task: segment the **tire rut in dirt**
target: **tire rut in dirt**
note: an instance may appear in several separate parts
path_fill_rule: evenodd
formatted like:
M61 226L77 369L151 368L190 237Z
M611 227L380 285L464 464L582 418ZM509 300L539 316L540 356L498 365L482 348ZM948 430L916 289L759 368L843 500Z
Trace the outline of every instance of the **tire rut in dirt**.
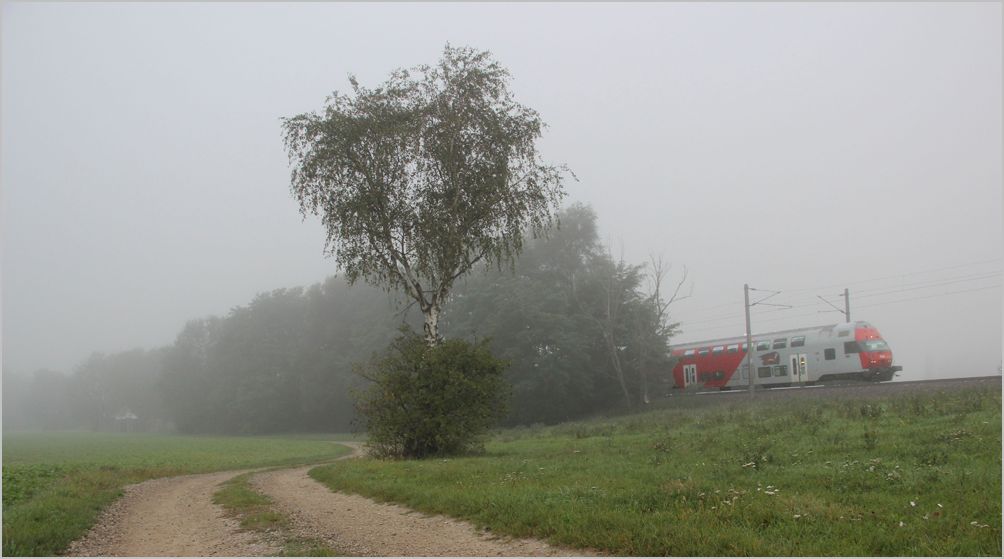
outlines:
M156 479L126 487L124 496L110 506L101 516L97 524L82 538L72 544L66 554L72 556L259 556L274 555L279 549L273 544L262 540L252 532L242 531L235 520L225 517L222 507L212 503L213 494L221 483L244 472L219 472L215 473Z
M582 550L561 549L540 541L495 537L475 529L471 524L442 516L428 516L397 505L381 504L359 496L333 492L307 475L311 466L256 474L251 479L252 487L273 499L277 507L291 519L295 531L302 536L321 540L340 553L359 556L579 556L591 554Z

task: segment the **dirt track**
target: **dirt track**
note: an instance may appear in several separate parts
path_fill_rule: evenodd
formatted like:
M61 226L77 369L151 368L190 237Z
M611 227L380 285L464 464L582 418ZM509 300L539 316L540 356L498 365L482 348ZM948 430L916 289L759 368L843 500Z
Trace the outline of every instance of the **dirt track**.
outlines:
M231 471L205 474L156 479L127 487L124 496L106 510L99 521L85 537L70 546L67 555L78 556L260 556L277 553L278 548L258 539L254 534L240 530L236 521L225 517L221 507L212 503L212 496L219 484L243 472Z
M252 483L257 490L272 497L280 509L292 519L297 532L302 535L320 539L340 553L360 556L579 556L584 552L558 549L540 541L497 538L477 531L468 523L441 516L427 516L397 505L379 504L359 496L334 493L307 475L310 466L262 473L252 477Z
M310 466L258 473L250 479L254 486L274 499L278 508L291 518L294 532L301 537L321 540L338 553L361 556L579 556L584 552L558 549L539 541L498 538L479 532L470 524L440 516L427 516L396 505L379 504L361 497L334 493L307 475ZM67 554L74 556L258 556L275 555L281 551L279 542L266 541L257 534L240 530L236 521L225 517L222 507L212 504L212 496L221 483L244 472L231 471L152 480L128 487L124 495L104 513L96 526L83 538L72 544Z

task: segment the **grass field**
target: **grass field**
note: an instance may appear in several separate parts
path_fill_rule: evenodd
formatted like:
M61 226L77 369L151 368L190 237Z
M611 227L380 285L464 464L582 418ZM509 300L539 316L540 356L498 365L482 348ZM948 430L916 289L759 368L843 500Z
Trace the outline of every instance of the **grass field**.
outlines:
M3 440L3 556L56 556L92 525L100 511L119 495L124 485L158 477L225 470L292 464L314 463L332 459L345 453L348 449L320 438L191 437L151 435L75 433L5 434Z
M702 411L660 411L615 419L505 432L489 445L486 456L418 461L383 462L367 459L314 468L310 474L332 488L405 504L423 511L466 518L497 533L543 538L557 544L633 556L763 556L848 555L1001 556L1001 396L998 388L861 400L824 400L758 404L739 399L731 407Z

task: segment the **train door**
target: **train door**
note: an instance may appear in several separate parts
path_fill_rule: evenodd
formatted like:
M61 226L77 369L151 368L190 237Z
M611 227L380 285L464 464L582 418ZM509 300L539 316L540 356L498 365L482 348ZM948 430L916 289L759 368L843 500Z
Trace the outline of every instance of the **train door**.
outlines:
M807 366L807 354L802 353L800 354L791 354L790 359L790 369L793 383L804 383L808 381Z
M697 383L697 368L696 364L690 364L688 365L684 365L683 369L684 373L684 387L686 387Z

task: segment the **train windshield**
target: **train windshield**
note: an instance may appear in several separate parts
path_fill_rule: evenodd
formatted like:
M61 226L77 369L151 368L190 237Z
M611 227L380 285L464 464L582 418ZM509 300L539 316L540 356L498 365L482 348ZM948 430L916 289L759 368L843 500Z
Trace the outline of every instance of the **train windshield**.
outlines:
M877 351L888 350L889 347L884 340L878 339L871 339L867 340L863 340L859 342L861 347L862 351Z

